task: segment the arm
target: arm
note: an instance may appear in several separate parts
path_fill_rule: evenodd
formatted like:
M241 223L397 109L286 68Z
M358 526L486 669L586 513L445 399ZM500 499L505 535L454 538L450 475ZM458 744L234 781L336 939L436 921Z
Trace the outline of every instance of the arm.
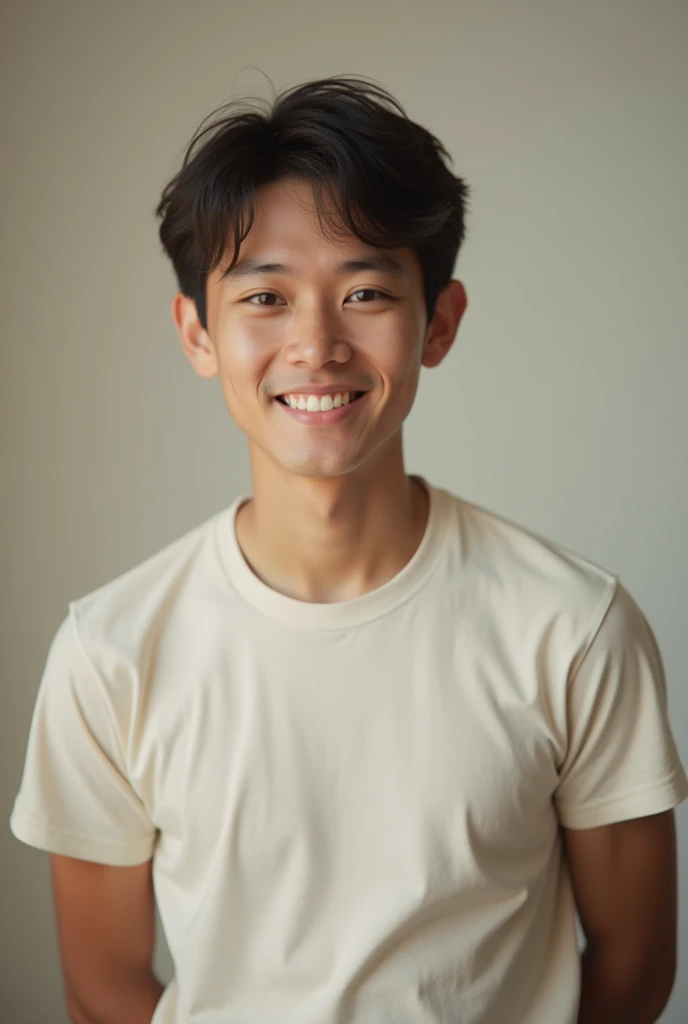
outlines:
M151 968L155 937L154 899L151 872L151 861L136 866L116 867L52 854L50 859L52 884L63 974L68 1011L75 1024L150 1024L156 1006L164 990Z
M671 994L676 974L677 944L677 874L674 812L670 811L584 830L563 829L564 844L579 915L587 943L582 959L582 987L577 1024L651 1024L659 1018Z

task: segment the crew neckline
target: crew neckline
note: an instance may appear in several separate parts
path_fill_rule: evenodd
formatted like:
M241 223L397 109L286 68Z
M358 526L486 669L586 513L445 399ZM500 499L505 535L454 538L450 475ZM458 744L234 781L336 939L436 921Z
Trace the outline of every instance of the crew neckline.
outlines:
M307 629L342 629L364 624L389 613L414 596L433 572L442 553L449 526L451 504L446 491L432 486L422 476L412 475L425 489L429 497L428 519L422 539L412 557L398 573L382 585L358 597L344 601L324 603L303 601L283 594L267 585L252 571L238 544L235 527L238 509L252 497L249 493L241 495L215 519L217 553L229 584L245 600L263 614L286 625Z

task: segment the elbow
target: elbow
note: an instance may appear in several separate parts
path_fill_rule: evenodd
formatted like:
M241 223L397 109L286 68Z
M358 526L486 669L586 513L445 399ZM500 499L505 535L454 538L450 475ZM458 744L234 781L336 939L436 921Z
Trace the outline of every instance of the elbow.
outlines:
M629 1024L653 1024L658 1021L667 1006L675 983L676 971L670 958L660 965L656 956L651 957L634 955L627 947L593 945L589 942L582 957L582 985L578 1024L596 1024L600 1021Z
M75 992L67 990L66 995L66 1008L70 1024L105 1024L103 1017L94 1015L85 1005L82 999L81 1000Z
M649 1024L654 1024L662 1015L670 999L674 987L675 979L675 975L673 975L668 982L664 982L655 986L655 991L648 1001L647 1020Z
M669 960L656 968L650 977L646 986L647 998L645 1004L648 1008L647 1020L653 1022L660 1018L668 1003L674 988L677 971L676 961Z
M95 1024L92 1018L85 1017L77 1007L67 1002L67 1013L70 1024Z
M82 1006L72 993L67 992L66 997L66 1008L70 1024L96 1024L92 1016L85 1013Z

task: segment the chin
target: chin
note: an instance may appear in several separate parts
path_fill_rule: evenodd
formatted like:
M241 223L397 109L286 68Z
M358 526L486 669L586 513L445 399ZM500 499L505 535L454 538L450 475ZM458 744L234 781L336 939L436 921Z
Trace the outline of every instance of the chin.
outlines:
M312 478L331 479L346 475L357 469L365 460L361 458L355 459L350 458L334 457L324 458L321 454L298 458L281 458L275 459L285 471L299 476Z
M282 465L286 471L298 476L314 479L335 479L351 473L357 467L348 464L323 466L319 464L298 463L300 464Z

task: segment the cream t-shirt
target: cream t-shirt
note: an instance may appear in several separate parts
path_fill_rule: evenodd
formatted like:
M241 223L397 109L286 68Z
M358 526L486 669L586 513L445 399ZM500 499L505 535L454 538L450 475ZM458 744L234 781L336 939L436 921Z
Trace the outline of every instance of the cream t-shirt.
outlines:
M575 1024L581 984L574 899L558 826L583 829L669 810L688 796L688 784L670 728L662 662L651 627L616 576L476 505L430 486L430 516L422 543L405 569L383 586L355 600L331 604L299 602L271 590L251 572L235 540L234 519L242 498L143 563L70 605L49 652L32 720L23 777L10 822L16 838L44 850L111 865L135 865L152 857L155 895L176 972L155 1010L155 1024Z

